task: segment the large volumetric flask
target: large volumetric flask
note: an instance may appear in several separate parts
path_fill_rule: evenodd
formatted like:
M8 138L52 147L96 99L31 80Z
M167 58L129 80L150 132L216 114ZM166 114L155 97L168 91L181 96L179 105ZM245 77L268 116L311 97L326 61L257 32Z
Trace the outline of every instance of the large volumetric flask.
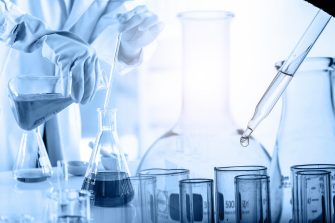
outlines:
M229 75L230 55L229 51L230 45L230 26L233 14L227 11L191 11L178 14L182 29L182 104L179 119L175 126L154 142L147 151L139 164L138 171L153 168L159 168L176 169L180 168L189 169L192 178L213 178L214 166L231 166L260 165L269 167L270 157L262 145L254 139L250 140L250 148L246 149L241 146L239 140L241 132L235 123L230 111L229 94Z
M129 169L123 152L119 142L116 126L116 110L112 109L98 109L99 125L99 131L96 138L93 151L90 158L90 162L86 172L83 184L82 189L90 191L92 195L92 200L94 200L94 205L101 207L117 207L125 205L133 199L134 195L134 191L131 182Z

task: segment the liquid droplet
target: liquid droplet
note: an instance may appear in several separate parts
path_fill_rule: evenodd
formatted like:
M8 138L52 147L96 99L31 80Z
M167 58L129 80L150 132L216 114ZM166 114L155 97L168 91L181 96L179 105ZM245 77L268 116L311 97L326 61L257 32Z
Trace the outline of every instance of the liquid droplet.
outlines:
M240 139L240 142L241 146L246 147L249 145L249 137L244 137L243 135Z
M240 139L240 145L244 147L247 147L249 144L249 139L253 130L248 126L246 130L243 133Z

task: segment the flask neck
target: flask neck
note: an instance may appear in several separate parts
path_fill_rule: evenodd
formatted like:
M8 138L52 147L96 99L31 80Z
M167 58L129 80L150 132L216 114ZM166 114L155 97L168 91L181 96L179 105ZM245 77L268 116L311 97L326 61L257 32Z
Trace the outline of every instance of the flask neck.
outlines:
M218 73L211 73L211 75L205 75L209 79L204 80L201 84L196 83L189 74L184 73L183 77L182 104L181 114L180 118L183 120L184 124L213 124L217 123L218 124L232 119L229 106L229 95L228 80L228 76L223 76L226 74L217 72ZM213 84L214 78L212 78L217 75L222 77L216 79L216 80L222 82Z
M233 15L228 12L212 12L197 11L181 13L179 17L182 26L182 103L181 120L187 124L213 124L218 123L224 120L231 120L229 108L229 79L230 51L229 47L230 39L230 22Z

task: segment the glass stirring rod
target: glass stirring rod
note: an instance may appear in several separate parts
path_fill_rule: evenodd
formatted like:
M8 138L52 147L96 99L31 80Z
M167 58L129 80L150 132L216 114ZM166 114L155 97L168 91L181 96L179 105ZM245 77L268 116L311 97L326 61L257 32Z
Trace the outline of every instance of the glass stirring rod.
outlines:
M113 107L112 106L111 101L112 84L113 76L115 72L115 63L116 65L119 50L121 38L121 32L119 32L117 37L117 41L116 48L114 54L113 63L111 64L110 73L109 79L107 85L107 91L105 96L104 105L104 109Z
M328 23L332 16L321 10L320 9L314 18L293 50L288 58L281 67L262 97L257 105L253 116L249 122L246 129L243 133L240 139L240 144L245 147L249 145L249 138L251 134L262 120L269 114L280 97L290 82L299 67Z

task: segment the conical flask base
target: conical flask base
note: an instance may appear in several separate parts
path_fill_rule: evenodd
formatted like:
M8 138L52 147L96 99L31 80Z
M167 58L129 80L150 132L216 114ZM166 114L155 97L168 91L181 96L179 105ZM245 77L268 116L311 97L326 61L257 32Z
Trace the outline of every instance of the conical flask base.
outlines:
M82 187L83 190L87 190L91 192L92 202L94 199L94 205L101 207L119 207L127 204L134 198L134 190L130 180L130 174L126 159L118 139L118 135L116 129L116 109L105 108L103 109L98 109L99 119L99 131L96 138L94 149L91 155L90 161L87 169Z
M38 168L34 168L28 169L28 168L26 169L22 169L15 171L15 175L17 180L21 182L30 183L41 182L47 180L48 176L49 178L50 176L43 173L42 169Z
M82 189L87 189L85 190L93 191L94 195L94 205L102 207L116 207L125 205L133 199L134 195L134 191L128 175L127 173L123 172L107 172L98 172L90 178L85 178Z
M50 161L42 138L37 128L30 131L25 131L22 136L19 150L13 172L14 179L21 182L30 183L40 182L44 181L52 175L52 169Z

